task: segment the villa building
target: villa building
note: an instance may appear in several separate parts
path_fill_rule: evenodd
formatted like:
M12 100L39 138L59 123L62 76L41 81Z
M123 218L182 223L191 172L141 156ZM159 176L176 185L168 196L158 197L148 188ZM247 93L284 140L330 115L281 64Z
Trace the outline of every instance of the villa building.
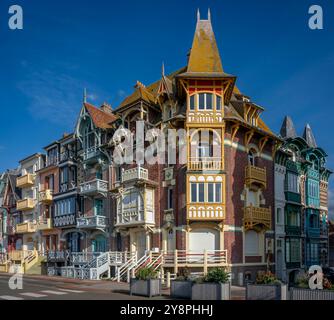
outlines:
M326 153L317 147L311 129L307 127L303 137L297 137L290 118L286 119L279 136L272 132L262 119L264 109L236 87L237 77L225 72L216 41L209 12L205 20L198 15L191 51L183 68L167 74L163 65L160 77L155 83L145 85L137 80L133 93L114 109L106 103L99 107L89 104L85 96L73 134L68 134L44 148L45 155L35 154L21 161L19 174L7 172L3 180L3 208L0 216L2 245L8 247L8 264L21 266L25 272L44 259L48 264L48 273L87 279L98 279L105 275L118 280L131 278L142 266L150 266L160 271L162 278L167 271L175 276L183 268L206 273L211 267L225 267L231 274L233 284L243 285L247 280L255 280L258 272L269 270L276 273L283 280L293 280L297 271L313 264L328 265L328 180L331 173L325 166ZM134 161L118 162L117 155L130 161L134 150ZM157 151L162 144L168 147L162 154ZM124 141L131 141L129 146L124 148ZM151 155L152 162L144 156Z

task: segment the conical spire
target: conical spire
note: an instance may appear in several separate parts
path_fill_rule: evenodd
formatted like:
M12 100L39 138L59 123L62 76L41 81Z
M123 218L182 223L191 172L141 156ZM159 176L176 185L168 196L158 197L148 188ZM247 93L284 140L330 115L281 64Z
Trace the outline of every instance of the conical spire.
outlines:
M309 124L307 124L304 130L303 138L304 138L309 146L309 147L316 148L317 146L317 144L313 133L311 128Z
M285 139L292 138L296 138L297 136L295 128L292 120L291 117L287 116L284 119L280 132L281 137Z
M197 17L197 24L192 47L189 59L187 72L199 73L223 73L223 68L216 41L211 22L211 13L209 9L208 14L208 20L201 20L200 16L200 12L198 10Z

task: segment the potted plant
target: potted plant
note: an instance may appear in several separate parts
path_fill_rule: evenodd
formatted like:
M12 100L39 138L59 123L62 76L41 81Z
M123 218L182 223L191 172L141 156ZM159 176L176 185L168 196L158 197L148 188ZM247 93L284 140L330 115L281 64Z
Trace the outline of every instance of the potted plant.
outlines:
M269 271L265 272L259 272L257 276L255 284L247 284L247 288L246 293L247 300L287 300L287 286L280 281L274 274Z
M210 270L206 276L197 280L192 287L192 300L229 300L231 295L230 292L231 291L229 275L224 268L217 268Z
M139 269L136 275L136 278L132 278L130 281L130 295L136 295L150 297L156 296L161 294L161 281L158 277L158 272L152 268L148 268L147 267Z
M173 281L171 283L171 297L176 298L187 299L191 299L192 294L192 290L193 280L191 276L190 272L188 268L182 268L178 274L177 273L177 278Z

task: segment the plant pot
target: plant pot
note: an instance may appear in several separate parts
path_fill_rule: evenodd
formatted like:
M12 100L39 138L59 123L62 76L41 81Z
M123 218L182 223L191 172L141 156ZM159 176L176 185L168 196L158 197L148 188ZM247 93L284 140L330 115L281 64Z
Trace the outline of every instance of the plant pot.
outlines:
M175 298L186 299L191 299L192 295L192 290L193 282L191 281L173 281L171 282L171 286L170 293L171 297Z
M256 284L247 284L246 293L246 299L249 300L287 300L287 285L279 284L258 285Z
M290 293L290 300L307 300L311 301L318 300L334 300L334 291L332 290L316 290L297 288L291 288Z
M200 284L193 284L192 289L192 300L230 300L231 295L230 290L231 292L231 287L229 282L224 284L220 283L202 283Z
M136 295L140 296L151 297L161 295L161 280L159 279L139 280L137 279L131 279L130 282L130 295Z

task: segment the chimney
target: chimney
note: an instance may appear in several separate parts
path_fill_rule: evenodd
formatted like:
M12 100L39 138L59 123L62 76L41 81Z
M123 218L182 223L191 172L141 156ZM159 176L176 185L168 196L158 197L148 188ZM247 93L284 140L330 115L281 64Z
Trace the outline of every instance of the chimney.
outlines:
M100 108L101 110L107 113L111 113L110 114L112 113L112 109L111 105L107 104L109 103L104 102Z

